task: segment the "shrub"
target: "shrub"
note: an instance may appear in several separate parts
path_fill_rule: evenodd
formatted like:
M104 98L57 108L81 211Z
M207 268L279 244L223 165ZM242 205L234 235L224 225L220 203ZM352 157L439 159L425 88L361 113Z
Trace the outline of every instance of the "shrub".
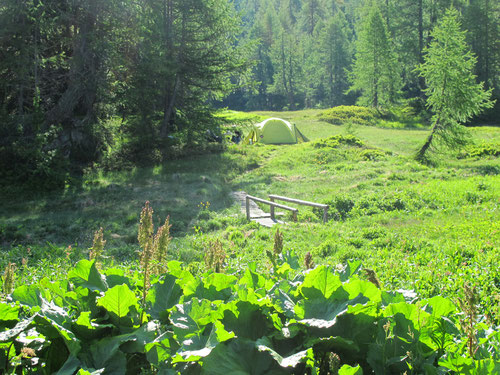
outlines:
M493 157L497 157L500 156L500 144L496 143L497 144L489 144L485 143L485 144L471 146L464 150L459 153L458 156L459 159L470 158Z
M327 138L323 138L315 141L311 144L315 148L336 148L342 145L352 146L359 147L364 147L364 143L357 137L353 135L336 135Z
M336 125L341 125L348 122L363 125L374 125L376 121L380 119L380 113L375 109L366 107L354 106L337 106L322 112L318 115L320 120Z
M365 149L359 152L362 159L369 161L375 161L385 157L385 152L378 149Z
M355 203L350 197L344 196L337 196L331 200L324 203L329 205L329 216L334 220L338 221L342 221L346 219L351 211L355 207Z
M331 239L327 239L327 240L323 242L318 246L312 249L312 255L316 257L322 258L326 258L333 255L338 251L339 247L336 241L335 241Z

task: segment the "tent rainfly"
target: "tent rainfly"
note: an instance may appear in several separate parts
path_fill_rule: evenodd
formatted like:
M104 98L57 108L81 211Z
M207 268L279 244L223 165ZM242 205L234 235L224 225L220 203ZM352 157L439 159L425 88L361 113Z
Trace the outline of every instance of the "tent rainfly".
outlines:
M295 125L285 120L277 118L269 118L258 124L254 125L251 131L246 137L244 141L245 144L251 144L259 142L266 144L293 144L301 142L307 142L308 140L299 130Z

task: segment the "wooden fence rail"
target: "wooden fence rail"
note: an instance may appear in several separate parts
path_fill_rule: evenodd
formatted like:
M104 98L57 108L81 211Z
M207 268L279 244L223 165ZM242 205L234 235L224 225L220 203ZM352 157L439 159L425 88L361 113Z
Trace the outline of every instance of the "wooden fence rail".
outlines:
M275 207L291 211L293 214L293 220L297 222L297 215L298 209L270 201L259 198L253 196L247 195L246 198L246 212L247 220L251 220L250 213L250 200L261 203L269 205L271 208L271 219L275 221L275 216L274 209Z
M328 219L328 210L329 206L325 204L322 204L306 201L301 200L277 195L269 195L270 201L274 202L274 200L279 200L297 204L309 206L323 209L323 222L326 223ZM271 206L271 217L275 216L274 215L274 208L275 207Z

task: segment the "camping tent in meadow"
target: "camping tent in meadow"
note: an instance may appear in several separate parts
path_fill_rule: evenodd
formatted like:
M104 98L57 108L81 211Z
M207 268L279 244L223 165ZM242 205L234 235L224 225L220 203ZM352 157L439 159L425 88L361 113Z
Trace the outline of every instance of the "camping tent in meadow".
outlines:
M277 118L269 118L258 124L254 125L251 131L246 137L244 141L245 144L251 144L259 142L266 144L293 144L301 142L307 142L308 140L299 130L295 125L285 120Z

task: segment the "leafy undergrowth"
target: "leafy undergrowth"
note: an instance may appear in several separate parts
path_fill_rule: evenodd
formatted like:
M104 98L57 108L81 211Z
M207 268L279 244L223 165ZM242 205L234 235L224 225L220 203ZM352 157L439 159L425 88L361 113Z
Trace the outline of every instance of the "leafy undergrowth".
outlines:
M318 115L319 119L334 125L341 125L350 122L362 125L374 125L381 117L381 113L376 110L377 109L357 106L337 106L324 111Z
M395 107L388 111L369 107L351 106L338 106L323 111L318 114L318 119L334 125L353 125L376 126L382 128L394 129L423 128L427 128L426 122L422 116L416 114L416 110L411 106L407 106Z
M483 143L478 145L472 145L467 147L458 154L458 158L470 158L493 157L500 157L500 143Z
M350 262L344 267L319 266L302 272L294 252L276 252L270 256L272 268L260 274L252 264L240 271L226 269L226 273L207 272L196 277L174 260L167 264L168 272L148 283L144 272L111 268L100 271L94 260L82 260L65 277L53 283L44 278L35 284L19 286L0 306L0 365L4 373L119 374L131 373L188 374L384 374L390 373L425 374L463 373L488 374L500 372L500 332L485 326L475 308L476 298L473 289L468 288L458 307L449 300L439 296L422 300L410 291L389 292L379 289L377 277L369 270L361 268L360 262Z

